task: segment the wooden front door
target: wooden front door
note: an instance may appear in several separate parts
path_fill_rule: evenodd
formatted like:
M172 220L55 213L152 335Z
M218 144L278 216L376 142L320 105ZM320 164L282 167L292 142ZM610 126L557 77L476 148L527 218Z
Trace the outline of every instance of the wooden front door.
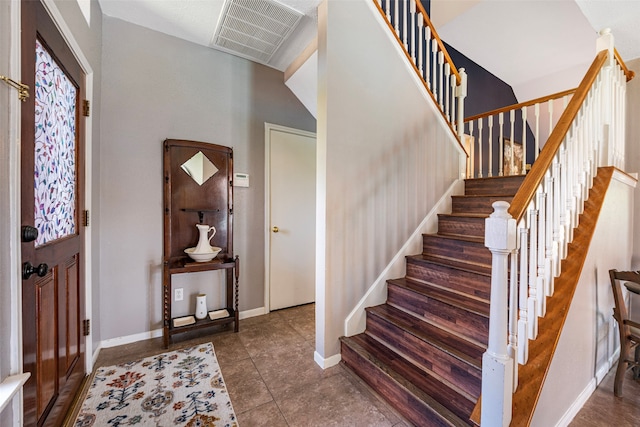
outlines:
M30 86L30 96L23 105L21 115L21 190L22 252L23 343L24 371L32 374L24 389L24 404L25 426L60 425L81 385L85 374L84 359L84 340L81 323L84 314L83 227L81 220L83 206L83 118L81 114L84 76L79 65L40 1L22 1L22 81Z

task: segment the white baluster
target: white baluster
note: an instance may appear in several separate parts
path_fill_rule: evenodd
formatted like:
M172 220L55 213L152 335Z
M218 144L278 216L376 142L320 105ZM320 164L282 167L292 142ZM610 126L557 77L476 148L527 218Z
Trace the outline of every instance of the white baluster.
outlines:
M387 20L390 24L392 21L391 15L391 11L390 0L385 0L385 11L387 19Z
M403 8L402 13L402 40L404 45L405 51L409 52L408 51L408 42L407 35L408 37L407 27L408 29L407 20L407 6L408 0L403 0L405 1L402 1ZM398 1L400 0L395 0Z
M465 68L459 69L460 80L460 84L456 88L457 110L457 121L458 137L463 141L464 135L464 101L467 95L467 77Z
M566 228L568 224L567 205L568 184L569 172L568 157L566 148L566 138L559 151L560 161L560 194L559 217L560 223L559 258L562 260L566 258L567 235L568 235Z
M526 224L529 221L522 220L522 226L520 229L520 259L518 263L520 266L520 289L527 297L527 336L530 340L535 339L538 329L536 326L538 322L536 318L536 293L535 289L532 289L529 283L529 263L527 258L529 258L529 231Z
M415 48L416 40L415 36L416 28L416 0L410 0L410 9L411 25L410 23L411 31L411 55L413 63L416 64L416 55Z
M528 215L527 224L528 228L521 229L520 276L520 281L524 283L527 288L526 292L528 296L527 302L528 322L528 329L527 334L530 339L535 339L537 336L537 291L533 285L534 284L529 283L529 266L530 248L529 237L532 218L529 210L525 215Z
M522 107L522 148L523 152L522 159L522 164L517 166L519 169L521 165L521 174L527 174L526 168L527 146L526 135L528 126L527 125L527 112L526 107Z
M449 102L449 78L451 74L450 64L448 62L444 64L444 83L445 81L444 106L443 111L447 120L451 123L452 121L450 117Z
M539 128L540 118L540 107L539 103L534 104L535 124L535 135L534 158L534 163L536 159L537 160L540 150L540 146L539 142L540 138Z
M443 89L444 67L444 56L443 52L439 51L438 54L438 71L439 69L438 77L439 75L438 82L438 95L437 97L439 106L441 111L444 111L443 102Z
M527 363L528 359L528 344L529 340L528 329L528 324L529 320L527 311L528 289L526 281L518 281L518 266L520 262L520 253L522 246L522 237L517 238L517 247L511 257L511 280L517 284L515 287L517 289L519 314L518 325L518 363L523 365ZM518 226L519 231L526 230L524 218Z
M518 363L521 360L521 352L518 341L523 338L519 336L519 306L517 272L517 266L518 248L516 247L511 253L509 257L510 266L509 291L509 332L508 345L507 349L509 357L518 362L514 363L514 376L513 391L517 390L518 380ZM516 244L518 243L516 238ZM523 345L526 347L526 343ZM526 312L525 317L526 320Z
M537 275L538 233L538 211L535 206L535 197L531 203L531 207L529 211L530 219L529 260L529 282L530 292L533 292L535 296L536 310L536 314L538 317L542 317L542 304L544 304L544 296L539 292ZM537 336L537 329L533 337Z
M554 186L552 174L552 169L547 171L545 176L546 202L546 208L545 243L545 271L546 269L545 281L546 287L545 292L547 296L553 295L554 291L555 264L554 261L554 244L553 235L554 213L553 209L554 205Z
M502 112L498 114L499 130L499 172L498 176L503 176L504 153L504 117Z
M432 84L431 89L435 99L437 100L439 93L437 89L438 84L437 83L437 74L436 70L437 64L438 48L437 41L434 39L431 40L432 54L431 62L432 64L432 74L431 72L432 80Z
M424 64L425 72L425 81L433 94L433 90L431 84L431 53L432 49L431 32L431 28L427 25L425 25L425 33L424 37L425 43L425 66Z
M507 426L511 423L513 383L513 359L509 357L507 350L508 326L508 305L507 268L508 256L515 249L516 233L516 226L515 221L507 211L509 206L508 202L494 202L494 211L485 223L485 244L492 253L491 298L489 324L489 341L487 351L483 354L482 367L483 376L482 381L482 390L481 425L488 426Z
M562 258L561 253L562 239L563 233L561 219L561 169L560 154L557 153L552 164L553 170L553 206L552 210L553 224L553 255L554 277L558 277L560 274L560 262Z
M424 29L424 18L421 13L417 15L418 37L418 53L417 57L418 61L418 68L421 76L426 82L427 79L424 73L423 62L423 49L424 37L423 33Z
M546 195L543 188L544 182L542 182L538 191L538 200L537 204L538 208L538 228L537 232L538 238L537 269L537 294L542 302L539 305L539 315L543 318L546 314L546 292L545 281L547 276L546 271L545 257L546 245Z
M478 118L478 122L478 168L479 172L478 177L481 178L483 177L483 165L484 161L483 154L483 143L482 138L483 134L482 129L483 131L483 125L482 118Z
M470 166L469 170L471 179L476 177L475 172L475 160L474 156L475 152L475 145L474 126L474 122L472 119L469 123L469 135L471 136L470 143L470 149L469 158Z
M510 175L518 175L515 172L515 161L514 148L515 140L514 142L515 135L514 131L515 115L515 111L511 109L510 114L510 145L511 149L510 168Z
M492 170L493 172L493 153L492 155L493 149L493 129L492 131L493 125L493 116L488 116L488 152L489 150L488 157L488 178L493 176Z
M457 82L455 74L451 74L449 78L450 85L450 89L449 91L451 95L449 111L449 120L453 126L456 131L457 129L457 123L455 111L456 107L456 82Z

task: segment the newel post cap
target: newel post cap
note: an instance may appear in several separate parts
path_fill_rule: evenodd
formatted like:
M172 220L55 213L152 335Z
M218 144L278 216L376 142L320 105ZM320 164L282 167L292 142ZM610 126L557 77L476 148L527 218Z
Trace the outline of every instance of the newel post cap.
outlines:
M502 251L511 252L516 246L516 220L509 214L508 210L510 206L508 202L504 201L497 201L492 204L494 211L485 221L485 246L492 251Z

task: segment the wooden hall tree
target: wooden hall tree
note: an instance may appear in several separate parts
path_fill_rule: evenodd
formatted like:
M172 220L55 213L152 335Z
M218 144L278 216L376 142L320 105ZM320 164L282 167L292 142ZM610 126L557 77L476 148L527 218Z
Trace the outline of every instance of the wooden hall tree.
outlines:
M202 142L168 139L163 142L164 174L164 227L163 288L163 330L164 344L167 348L174 335L195 330L209 330L217 326L234 323L234 331L238 331L239 322L238 301L239 258L233 254L233 150L228 147ZM223 309L210 312L206 318L198 320L191 316L172 318L172 274L225 270L225 305ZM185 253L185 249L195 247L198 242L198 231L195 224L205 224L215 227L216 231L210 244L221 249L218 255L210 261L196 262Z

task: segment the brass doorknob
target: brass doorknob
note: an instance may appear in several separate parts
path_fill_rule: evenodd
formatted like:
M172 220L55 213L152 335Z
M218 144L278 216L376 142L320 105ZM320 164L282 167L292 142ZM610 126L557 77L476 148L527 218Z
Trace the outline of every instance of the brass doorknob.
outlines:
M274 233L278 233L279 232L279 228L277 226L273 226L272 230Z

